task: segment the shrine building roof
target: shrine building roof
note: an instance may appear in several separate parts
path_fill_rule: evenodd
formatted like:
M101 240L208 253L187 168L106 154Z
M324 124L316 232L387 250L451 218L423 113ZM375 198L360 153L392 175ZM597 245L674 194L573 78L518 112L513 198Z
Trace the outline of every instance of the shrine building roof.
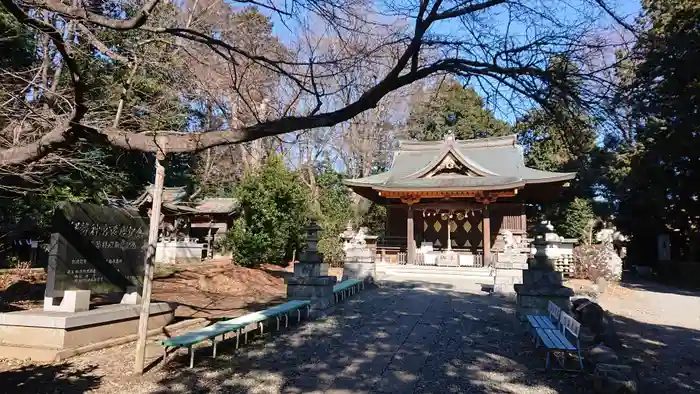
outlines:
M564 173L544 171L530 168L525 165L522 146L517 144L516 135L469 140L457 140L451 135L447 135L443 141L400 141L398 148L394 151L392 167L386 172L362 178L346 180L345 184L357 191L371 189L381 195L388 195L393 192L417 192L436 191L471 192L509 190L517 190L533 184L563 183L574 178L576 173Z

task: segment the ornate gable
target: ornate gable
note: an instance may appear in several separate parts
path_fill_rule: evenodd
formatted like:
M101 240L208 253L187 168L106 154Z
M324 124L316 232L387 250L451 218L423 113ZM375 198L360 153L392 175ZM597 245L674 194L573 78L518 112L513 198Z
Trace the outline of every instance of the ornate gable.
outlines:
M447 153L440 161L437 165L424 176L426 178L450 176L466 176L470 177L477 176L482 176L466 166L462 161L455 157L452 153Z

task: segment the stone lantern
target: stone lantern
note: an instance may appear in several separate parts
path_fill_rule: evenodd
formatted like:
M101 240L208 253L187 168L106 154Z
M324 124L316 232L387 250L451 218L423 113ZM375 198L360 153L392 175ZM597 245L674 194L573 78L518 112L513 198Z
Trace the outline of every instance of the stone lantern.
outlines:
M563 285L562 273L555 271L555 263L560 253L556 244L562 239L553 230L551 224L547 221L542 221L536 228L536 236L533 242L532 258L528 259L528 269L523 272L523 283L514 285L517 298L516 314L520 320L525 320L527 315L547 315L547 305L550 300L567 312L570 308L570 297L574 294L573 290Z
M334 300L333 291L333 287L338 279L334 276L328 276L328 265L323 262L322 255L318 253L317 246L319 238L318 233L322 230L313 219L307 229L307 247L300 257L300 261L294 265L294 273L292 277L286 279L287 289L287 298L290 300L310 300L312 312L317 312L325 309L331 306Z

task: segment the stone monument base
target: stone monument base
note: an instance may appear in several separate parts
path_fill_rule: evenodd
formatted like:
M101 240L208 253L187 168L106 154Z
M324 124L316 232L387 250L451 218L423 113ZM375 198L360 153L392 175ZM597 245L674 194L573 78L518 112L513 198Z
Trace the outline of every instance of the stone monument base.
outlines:
M62 298L44 297L44 311L51 312L67 312L72 313L88 311L90 306L91 290L66 290Z
M288 300L307 300L311 301L311 310L321 310L329 308L334 302L333 287L337 281L336 276L323 276L301 277L294 276L286 279L287 291L287 296Z
M120 338L137 333L141 305L114 304L97 307L88 311L76 312L60 312L37 310L19 311L0 314L0 358L32 359L38 361L56 361L65 358L64 354L70 354L72 349L112 339ZM149 330L164 327L174 319L174 310L168 303L156 303L150 304Z
M528 268L527 261L527 255L513 255L505 253L498 253L498 262L494 263L494 285L493 292L499 294L510 295L515 294L515 289L514 285L523 283L523 271Z
M367 262L345 261L343 268L343 275L342 280L355 279L364 281L366 283L374 283L376 276L376 264L372 262Z
M516 307L516 317L521 321L525 321L527 315L548 315L548 302L551 301L557 305L564 311L568 313L570 309L570 298L574 293L572 289L562 285L562 280L561 273L547 270L533 269L523 270L523 284L517 284L513 286L517 294Z

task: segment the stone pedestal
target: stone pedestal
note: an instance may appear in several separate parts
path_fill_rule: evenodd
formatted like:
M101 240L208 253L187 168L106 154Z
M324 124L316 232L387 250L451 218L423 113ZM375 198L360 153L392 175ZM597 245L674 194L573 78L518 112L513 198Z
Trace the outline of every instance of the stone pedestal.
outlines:
M523 284L518 284L514 285L514 289L517 294L516 315L520 321L526 320L526 315L548 315L548 302L551 301L557 305L563 310L568 312L570 309L570 297L574 295L573 290L562 285L562 276L560 272L538 269L528 269L523 272Z
M376 276L376 264L372 262L373 263L360 262L352 261L354 262L346 261L344 264L342 280L355 279L361 280L367 283L374 283Z
M503 253L498 253L498 261L494 265L494 293L508 295L515 294L515 290L514 285L523 283L523 270L528 269L527 260L527 256L523 254Z
M287 296L288 300L311 300L311 310L322 310L332 306L334 301L333 288L337 281L337 277L333 276L301 277L295 276L287 279Z
M337 281L336 276L328 276L328 265L324 263L321 256L316 249L318 238L317 234L320 229L313 220L309 227L307 238L307 249L301 256L299 262L294 265L294 276L290 278L286 279L287 291L287 298L290 300L307 300L311 301L311 311L317 311L326 309L332 305L334 301L333 288Z
M44 311L51 312L69 312L71 313L87 311L90 309L91 290L65 290L63 296L63 297L59 299L47 296L44 297ZM55 303L58 299L59 303Z
M346 251L346 259L344 263L342 280L355 279L361 280L367 283L374 283L376 276L376 266L374 261L375 253L370 249L365 247L363 248L351 248Z

